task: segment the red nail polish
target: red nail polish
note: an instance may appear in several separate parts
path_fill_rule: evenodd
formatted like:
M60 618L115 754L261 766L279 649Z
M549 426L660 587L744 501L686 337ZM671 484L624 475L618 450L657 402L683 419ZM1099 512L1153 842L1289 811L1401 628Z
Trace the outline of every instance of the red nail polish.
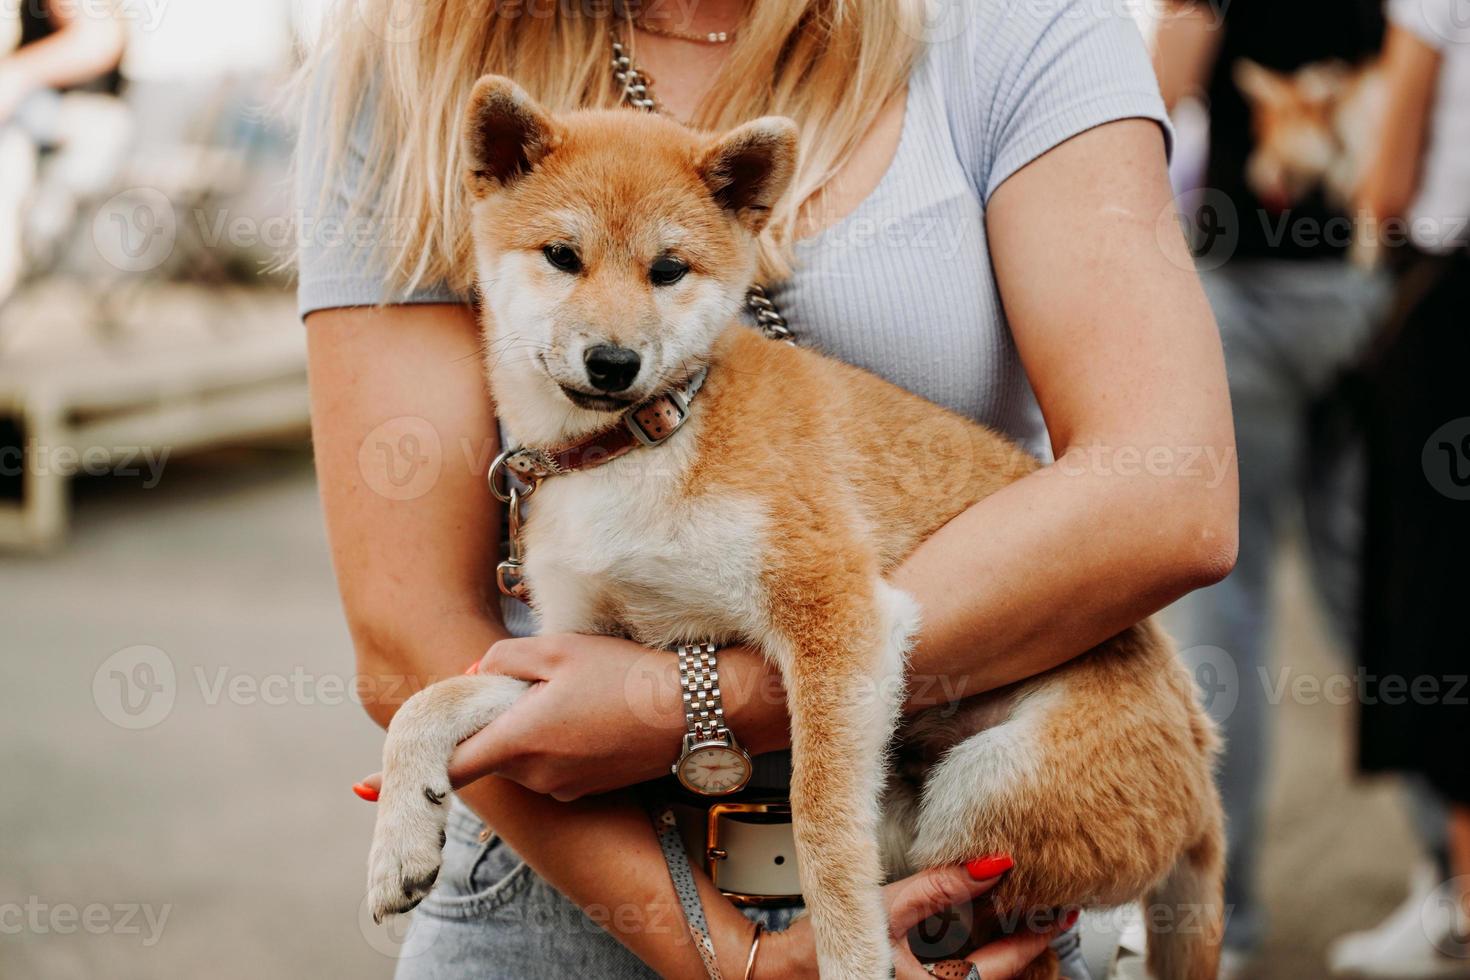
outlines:
M357 783L352 788L353 792L360 798L368 802L377 802L379 798L379 791L372 787L363 783Z
M1065 931L1075 925L1080 916L1080 910L1074 908L1066 913L1061 923L1061 929Z
M1005 854L987 856L972 860L966 863L965 867L971 878L978 881L994 878L999 876L1013 867L1014 863L1011 857Z
M479 669L480 663L479 661L475 661L468 669L464 671L464 675L476 675Z

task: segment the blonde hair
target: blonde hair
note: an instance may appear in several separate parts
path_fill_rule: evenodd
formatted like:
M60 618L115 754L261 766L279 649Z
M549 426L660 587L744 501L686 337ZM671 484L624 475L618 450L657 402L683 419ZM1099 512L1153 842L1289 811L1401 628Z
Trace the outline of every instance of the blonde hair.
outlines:
M371 116L361 187L379 189L373 216L393 215L394 233L387 248L392 284L405 290L440 281L463 290L472 271L467 206L462 198L460 125L471 87L486 72L508 75L551 110L617 106L620 97L611 74L610 30L626 21L610 0L340 0L298 82L298 93L328 92L315 122L328 149L310 165L325 166L329 188L363 111ZM727 59L691 123L718 132L760 115L777 114L792 117L800 128L801 162L792 187L762 235L759 274L765 282L787 275L798 221L816 208L820 190L846 162L885 104L904 88L921 37L924 0L751 0Z

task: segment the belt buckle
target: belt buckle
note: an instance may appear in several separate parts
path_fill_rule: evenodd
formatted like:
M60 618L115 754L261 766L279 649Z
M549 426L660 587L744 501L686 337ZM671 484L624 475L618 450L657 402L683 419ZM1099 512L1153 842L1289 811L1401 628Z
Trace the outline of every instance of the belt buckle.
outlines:
M786 818L787 823L791 823L791 807L789 802L722 802L712 804L708 807L706 828L705 869L710 879L722 893L736 905L757 907L787 905L801 901L801 894L761 895L742 894L719 887L718 865L729 856L721 846L719 824L720 817L732 814L762 814Z

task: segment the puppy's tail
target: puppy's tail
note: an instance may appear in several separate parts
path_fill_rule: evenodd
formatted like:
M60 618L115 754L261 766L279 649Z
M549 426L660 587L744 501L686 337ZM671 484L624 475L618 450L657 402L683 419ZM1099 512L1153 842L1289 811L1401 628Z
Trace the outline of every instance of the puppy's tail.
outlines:
M1223 889L1225 858L1223 820L1218 799L1213 792L1209 801L1210 817L1200 838L1181 855L1170 872L1150 893L1145 917L1149 928L1147 962L1150 975L1155 980L1216 980L1225 916Z

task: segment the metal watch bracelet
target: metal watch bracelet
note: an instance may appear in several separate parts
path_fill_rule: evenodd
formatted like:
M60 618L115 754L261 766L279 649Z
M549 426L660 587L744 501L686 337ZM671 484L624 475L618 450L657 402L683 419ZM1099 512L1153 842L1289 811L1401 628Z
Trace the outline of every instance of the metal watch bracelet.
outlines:
M724 714L716 656L718 649L714 643L708 642L682 645L677 649L686 731L700 740L714 737L725 731Z

